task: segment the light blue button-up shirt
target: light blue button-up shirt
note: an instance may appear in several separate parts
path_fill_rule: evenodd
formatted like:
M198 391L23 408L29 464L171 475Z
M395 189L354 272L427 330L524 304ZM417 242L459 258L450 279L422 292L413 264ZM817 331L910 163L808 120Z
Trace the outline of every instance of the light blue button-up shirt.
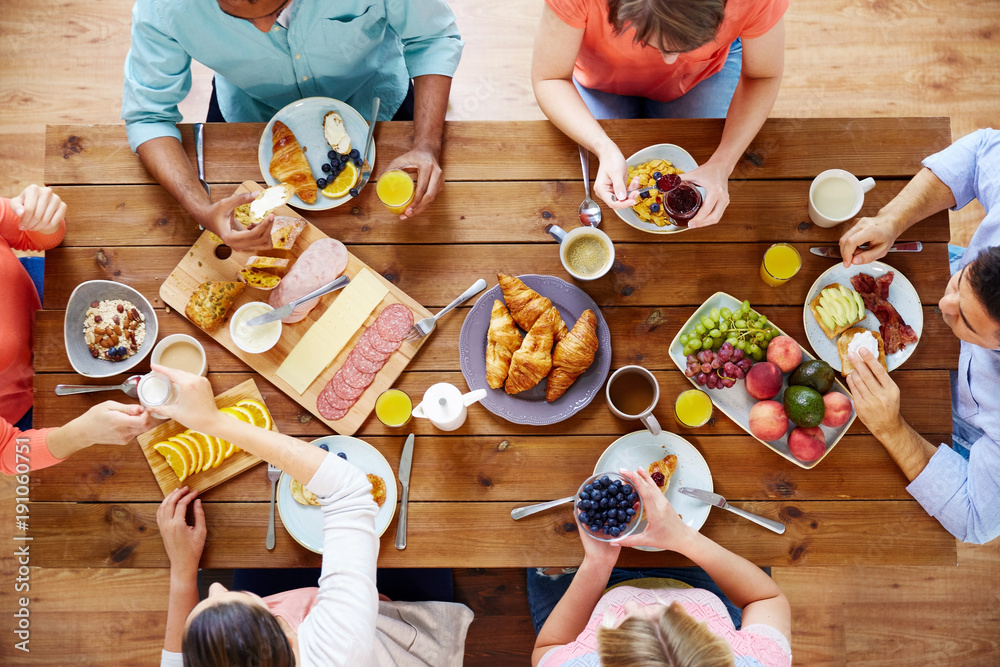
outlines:
M961 417L984 433L972 446L968 462L946 445L941 445L921 474L907 487L908 492L951 533L962 541L983 544L1000 536L1000 351L987 349L962 341L958 371L958 402L956 409ZM984 129L965 136L950 147L924 160L923 164L951 189L957 202L954 210L960 209L975 198L985 207L986 215L960 261L962 267L974 260L982 249L1000 245L1000 131Z
M267 122L281 107L307 96L337 97L365 113L375 95L382 99L381 121L391 118L404 100L411 78L429 74L454 76L463 46L452 12L444 0L296 0L292 6L287 29L278 25L264 34L247 21L224 14L215 0L137 0L132 13L131 47L125 61L122 115L132 151L148 140L162 136L181 137L175 125L183 118L177 107L191 89L190 63L193 58L215 71L218 101L224 118L233 122Z

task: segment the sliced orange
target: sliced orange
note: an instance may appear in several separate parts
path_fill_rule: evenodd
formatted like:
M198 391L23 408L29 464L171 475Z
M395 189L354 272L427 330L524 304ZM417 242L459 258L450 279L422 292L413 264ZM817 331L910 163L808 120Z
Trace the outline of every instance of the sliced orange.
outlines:
M254 418L251 412L244 408L236 406L227 407L221 408L220 411L237 419L249 424L254 424Z
M226 457L227 446L228 446L226 442L214 436L207 436L219 453L213 463L213 468L218 468Z
M196 442L203 453L203 461L202 472L216 466L221 460L222 453L217 440L207 435L200 432L188 430L184 434Z
M181 446L169 441L164 441L154 445L153 449L163 456L168 464L177 476L179 481L182 482L187 478L189 471L186 456Z
M252 423L256 426L268 430L272 428L273 421L265 405L261 402L254 399L245 399L238 402L235 406L242 408L250 413L253 419Z
M231 442L223 441L223 445L227 448L224 454L224 458L227 459L235 453L243 450Z
M190 464L189 467L189 475L193 475L202 469L202 453L200 448L196 442L181 433L169 438L168 441L176 444L182 447L188 452Z
M189 430L176 435L173 439L177 439L189 443L197 453L196 466L193 466L191 473L192 475L207 469L210 465L210 460L211 454L203 444L191 436Z
M331 182L326 187L321 190L322 194L329 198L339 198L348 195L350 190L356 185L360 172L353 162L349 161L344 166L343 171Z

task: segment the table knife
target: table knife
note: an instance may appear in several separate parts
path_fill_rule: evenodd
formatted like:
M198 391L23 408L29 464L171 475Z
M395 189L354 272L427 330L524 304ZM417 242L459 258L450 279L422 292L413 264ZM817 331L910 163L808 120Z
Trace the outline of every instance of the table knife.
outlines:
M785 533L785 527L782 523L762 517L744 510L729 505L723 497L717 494L703 490L687 487L681 487L679 490L680 493L696 499L708 504L721 508L740 516L779 534Z
M291 314L295 307L314 299L341 288L349 284L350 280L349 276L341 276L336 279L312 292L283 306L253 318L246 323L250 326L257 326L276 321L284 318Z
M840 259L841 253L839 246L828 246L824 247L811 247L809 251L817 256ZM893 244L887 252L918 252L922 251L922 242L905 242ZM868 244L862 244L857 250L863 251L868 249Z
M412 460L415 435L411 433L406 438L400 462L398 475L402 490L400 511L395 540L395 545L397 549L401 550L405 549L406 545L407 512L408 500L408 491Z
M373 138L373 134L380 106L380 98L374 97L372 101L372 115L362 157L363 161L359 183L352 190L352 196L357 196L370 180L371 170L371 165L368 160L369 155Z

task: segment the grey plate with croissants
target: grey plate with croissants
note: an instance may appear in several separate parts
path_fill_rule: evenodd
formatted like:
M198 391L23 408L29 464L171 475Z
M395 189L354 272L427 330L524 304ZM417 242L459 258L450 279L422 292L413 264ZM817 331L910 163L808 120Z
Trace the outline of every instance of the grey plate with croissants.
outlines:
M486 388L488 393L481 404L495 414L513 423L541 426L561 422L586 407L600 391L608 375L611 359L610 330L595 302L581 289L556 277L540 275L513 276L498 274L499 284L486 292L477 302L466 318L460 334L459 347L462 372L470 389Z

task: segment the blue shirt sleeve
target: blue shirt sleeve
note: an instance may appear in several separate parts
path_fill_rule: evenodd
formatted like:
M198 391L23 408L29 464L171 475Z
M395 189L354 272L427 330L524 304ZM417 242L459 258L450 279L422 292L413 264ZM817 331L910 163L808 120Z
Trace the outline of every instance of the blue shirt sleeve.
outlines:
M952 210L959 210L977 197L976 176L979 152L981 147L989 138L990 130L984 129L969 133L945 149L924 159L922 164L930 170L951 189L957 204Z
M440 75L452 77L457 69L464 44L458 31L454 13L443 0L386 0L387 22L399 37L403 45L404 57L410 78L425 75Z
M172 136L180 140L180 133L176 125L182 118L178 106L191 89L191 58L183 48L164 31L155 3L145 0L138 0L133 8L132 17L131 46L125 61L122 112L130 147L134 152L143 142L163 136Z
M969 462L943 443L924 469L907 488L908 492L955 537L964 542L984 544L1000 536L1000 446L985 435L971 447Z

